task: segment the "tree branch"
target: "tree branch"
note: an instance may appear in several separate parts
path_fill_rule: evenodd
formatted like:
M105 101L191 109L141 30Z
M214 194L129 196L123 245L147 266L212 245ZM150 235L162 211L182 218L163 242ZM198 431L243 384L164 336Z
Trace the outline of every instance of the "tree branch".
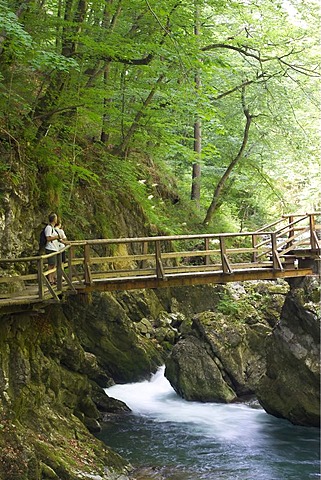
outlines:
M245 98L245 86L242 86L241 101L244 114L246 118L246 122L243 135L243 139L242 144L236 156L230 163L223 175L217 184L214 192L212 201L207 211L203 224L208 225L212 219L215 213L218 208L221 194L232 171L236 165L241 159L242 157L248 141L250 128L252 120L254 117L249 113L249 109L246 105Z
M159 85L164 79L164 74L161 74L155 83L153 87L147 97L144 101L140 109L137 113L130 127L121 144L113 149L113 153L116 155L120 155L124 153L127 148L130 141L134 134L137 130L139 126L141 118L143 117L147 108L151 103Z

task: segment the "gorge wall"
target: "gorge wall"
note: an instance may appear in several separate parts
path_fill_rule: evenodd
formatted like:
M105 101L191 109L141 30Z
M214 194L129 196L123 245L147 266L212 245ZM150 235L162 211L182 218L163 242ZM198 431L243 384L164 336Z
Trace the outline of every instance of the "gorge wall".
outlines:
M80 479L84 478L110 479L130 477L130 466L93 436L110 412L125 412L129 409L120 402L106 396L102 388L115 382L131 382L146 378L166 361L168 375L174 387L183 397L193 400L238 401L256 393L268 412L299 424L316 425L318 421L316 409L318 402L318 337L316 301L318 297L318 282L294 285L290 291L285 282L249 282L243 285L207 286L94 295L90 297L75 297L60 305L50 305L42 310L1 315L0 323L0 480Z
M0 313L0 480L92 479L123 480L130 478L131 466L94 437L109 412L128 412L126 405L107 397L102 388L115 382L137 381L146 378L162 363L167 363L167 374L176 390L187 399L226 401L238 401L255 393L269 413L287 418L294 423L314 425L318 422L317 408L319 400L318 384L319 312L317 305L319 294L317 285L293 284L288 294L289 286L284 282L249 283L242 285L190 287L75 297L61 303ZM67 218L67 233L70 238L99 238L103 236L132 236L149 235L152 229L141 208L128 194L116 200L104 193L110 186L108 182L99 190L84 184L75 193ZM34 254L37 250L38 233L49 212L42 209L26 179L17 185L1 184L0 235L1 256L10 258ZM163 189L163 197L171 194Z

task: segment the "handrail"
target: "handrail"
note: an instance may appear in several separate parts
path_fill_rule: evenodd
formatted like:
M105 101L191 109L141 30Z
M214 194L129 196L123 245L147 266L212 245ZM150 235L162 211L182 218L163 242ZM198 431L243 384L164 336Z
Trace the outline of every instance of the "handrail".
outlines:
M113 244L143 242L168 241L181 240L206 239L218 239L218 241L220 237L232 237L243 236L243 237L251 235L256 232L235 232L231 233L207 234L176 235L178 236L161 236L141 237L137 237L105 239L90 239L79 242L77 241L70 241L69 243L74 246L91 245Z
M264 233L268 233L268 232L265 231L267 228L271 228L279 223L280 223L284 220L283 219L279 219L269 224L267 224L254 232L257 233L263 233L263 230L265 232ZM270 231L269 234L270 233L271 233Z
M67 245L58 252L54 252L49 254L44 254L36 256L23 257L9 258L0 258L0 263L15 263L31 261L36 261L40 258L46 259L54 256L61 252L66 251L70 248L70 245Z
M279 233L286 229L290 230L289 229L289 227L291 227L301 222L303 222L301 221L307 219L310 217L303 217L297 220L293 220L295 221L290 222L275 232L276 233L278 234Z
M304 214L284 214L283 213L282 218L296 217L307 216L307 217L311 215L315 216L319 216L321 215L321 211L318 211L314 212L307 212Z

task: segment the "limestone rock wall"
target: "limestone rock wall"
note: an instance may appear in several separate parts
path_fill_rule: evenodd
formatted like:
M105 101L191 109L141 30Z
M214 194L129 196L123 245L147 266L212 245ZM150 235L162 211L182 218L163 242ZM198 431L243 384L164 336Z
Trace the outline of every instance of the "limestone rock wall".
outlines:
M128 410L125 405L106 396L102 388L116 382L137 381L146 378L162 363L167 362L167 374L176 390L185 398L206 401L231 401L258 392L261 403L272 413L305 424L309 411L310 424L315 424L316 394L315 382L318 376L317 348L318 337L316 301L318 293L310 294L310 287L299 285L286 296L288 287L286 283L250 282L244 285L210 286L93 295L92 297L71 297L61 305L50 305L43 309L12 313L0 316L0 480L43 480L49 478L67 480L77 480L80 471L109 480L120 474L122 479L128 478L128 467L124 461L93 437L90 432L98 431L100 422L106 412L124 412ZM286 402L283 397L276 398L275 392L284 389L285 395L294 397L299 390L299 381L303 395L311 403L302 409L292 408L291 418L277 408ZM286 379L286 362L291 360L294 368ZM268 397L269 391L276 400L273 404ZM285 352L285 344L291 344L290 352ZM298 398L297 405L302 405L302 399ZM286 385L292 379L291 389Z
M272 330L279 317L287 287L285 283L281 282L274 284L270 282L248 282L243 285L235 284L226 285L217 291L217 298L212 310L194 315L190 332L175 345L167 361L165 374L176 391L184 398L189 400L230 402L249 395L253 395L259 379L265 371L265 350L264 345L266 337Z
M193 317L191 326L174 346L166 362L165 374L178 394L188 400L230 402L255 394L265 410L278 417L286 418L296 425L319 426L320 418L320 279L315 276L302 280L298 279L290 282L290 289L282 282L251 282L241 285L228 285L217 293L216 303L212 311L202 312Z
M103 298L79 304L79 299L63 305L52 305L42 310L3 315L0 319L0 480L41 480L49 478L65 480L74 480L80 478L80 472L110 480L114 478L112 472L126 472L126 462L89 433L99 431L99 423L104 412L126 412L129 408L121 402L107 397L102 387L113 381L112 375L119 369L118 377L126 381L147 375L162 362L159 354L152 344L147 345L145 340L139 338L131 327L129 319L115 301Z
M256 391L259 401L266 411L276 416L288 419L293 423L301 425L319 426L320 422L320 281L316 276L302 280L293 281L291 290L287 296L281 314L280 320L275 327L266 342L267 358L267 369L258 386Z

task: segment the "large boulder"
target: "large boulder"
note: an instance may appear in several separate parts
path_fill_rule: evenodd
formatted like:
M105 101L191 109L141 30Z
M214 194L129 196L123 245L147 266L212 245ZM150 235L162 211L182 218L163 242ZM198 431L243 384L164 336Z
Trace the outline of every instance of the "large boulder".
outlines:
M300 281L294 281L283 307L280 320L267 340L267 369L257 388L258 400L266 411L275 416L285 418L296 424L310 426L319 426L320 422L320 285L318 277L310 277Z
M236 397L236 395L227 379L223 377L224 372L217 358L212 356L210 348L201 340L194 336L190 336L178 343L166 365L166 376L169 380L178 394L187 400L200 401L205 402L218 401L227 403L233 401Z
M254 394L258 381L265 371L265 340L279 317L287 288L283 283L259 282L249 282L244 285L234 284L228 285L220 292L215 311L208 311L195 315L190 333L176 344L166 362L165 375L179 395L188 400L229 402Z

